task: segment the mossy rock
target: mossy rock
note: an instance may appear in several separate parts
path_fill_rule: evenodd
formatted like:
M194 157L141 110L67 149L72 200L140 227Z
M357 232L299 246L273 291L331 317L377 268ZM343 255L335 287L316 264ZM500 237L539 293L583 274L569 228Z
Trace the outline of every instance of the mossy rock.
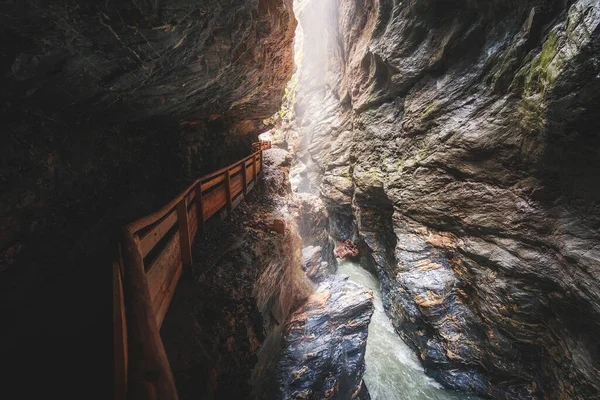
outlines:
M529 95L540 92L544 95L546 91L556 80L564 63L559 51L564 41L557 31L553 31L549 33L540 53L532 62L528 72L524 77L524 84L525 94Z
M419 121L422 122L432 119L435 113L439 111L441 107L440 103L437 102L433 102L427 106L424 111L419 114Z

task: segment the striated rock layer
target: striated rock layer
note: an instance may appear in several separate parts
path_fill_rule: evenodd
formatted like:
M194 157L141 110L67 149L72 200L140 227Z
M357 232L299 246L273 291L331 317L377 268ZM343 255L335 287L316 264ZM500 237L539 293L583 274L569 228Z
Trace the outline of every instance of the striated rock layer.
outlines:
M279 399L369 399L368 392L362 381L362 376L365 370L365 354L369 323L374 310L371 290L349 281L347 277L333 275L321 282L305 304L291 316L285 328L284 351L278 367L278 379L280 386Z
M550 1L445 1L334 0L306 2L298 16L304 31L304 50L296 106L296 129L286 138L306 168L311 190L318 191L328 207L330 231L335 240L358 239L371 255L364 265L376 267L381 282L386 310L401 337L416 351L429 373L446 386L497 398L584 399L600 397L600 348L596 339L600 324L600 213L598 183L600 160L600 3L593 0Z

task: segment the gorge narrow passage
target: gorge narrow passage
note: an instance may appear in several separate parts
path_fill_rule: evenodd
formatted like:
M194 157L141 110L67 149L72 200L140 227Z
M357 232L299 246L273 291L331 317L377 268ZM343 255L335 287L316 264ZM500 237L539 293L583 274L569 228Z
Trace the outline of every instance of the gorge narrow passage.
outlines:
M396 333L383 307L379 281L375 276L358 264L347 260L339 261L337 274L349 275L351 281L365 286L373 291L375 310L370 322L366 353L366 368L364 379L373 400L392 400L401 398L407 400L428 400L475 399L476 397L456 393L445 389L431 378L425 375L424 371L414 353L400 338Z
M2 375L2 391L17 399L156 400L385 400L489 399L494 400L600 400L600 0L61 0L0 0L0 248L0 359L9 367Z

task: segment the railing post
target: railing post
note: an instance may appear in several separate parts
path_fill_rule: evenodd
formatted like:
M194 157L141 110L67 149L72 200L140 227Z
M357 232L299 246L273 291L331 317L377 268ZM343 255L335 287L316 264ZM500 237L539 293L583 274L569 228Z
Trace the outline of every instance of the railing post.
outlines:
M243 186L243 193L245 197L248 193L247 186L247 161L248 160L244 159L242 166Z
M227 199L228 214L230 214L232 210L232 206L233 200L232 196L231 183L231 171L227 169L226 174L226 178L225 182Z
M201 233L204 234L204 212L203 207L202 186L202 182L198 181L195 189L196 203L197 216L198 224L198 228Z
M183 267L191 267L192 265L191 245L190 238L188 221L187 202L187 198L186 196L178 203L177 208L177 212L178 226L180 237L180 244L182 260Z
M147 400L171 399L177 400L178 396L173 376L165 350L161 339L156 321L141 253L131 232L125 227L123 234L124 288L128 334L129 363L128 386L128 394L130 399Z

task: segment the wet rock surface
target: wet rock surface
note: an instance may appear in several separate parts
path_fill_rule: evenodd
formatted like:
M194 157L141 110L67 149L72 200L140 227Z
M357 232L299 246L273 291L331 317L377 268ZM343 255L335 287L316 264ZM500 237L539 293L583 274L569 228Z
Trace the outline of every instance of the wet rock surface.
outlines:
M328 209L330 234L337 240L356 239L362 253L371 254L362 263L376 269L381 282L386 310L401 337L414 349L429 373L446 386L497 398L586 399L600 395L600 355L595 333L600 327L600 237L599 192L595 183L600 167L600 123L595 112L600 106L600 6L597 1L449 2L416 1L404 2L342 0L338 2L310 1L297 17L313 29L304 31L305 57L315 62L304 63L300 75L295 132L289 132L289 143L305 167L311 188L317 189Z
M310 246L302 249L303 261L303 267L309 279L315 282L321 281L328 275L332 272L328 262L323 261L322 248L317 246Z
M368 392L362 381L365 365L364 360L369 321L373 312L373 297L370 290L347 280L346 276L330 276L317 286L316 291L301 308L292 314L285 327L284 350L278 369L279 393L277 399L369 399Z
M322 260L330 264L334 264L334 257L333 253L334 247L334 243L329 236L329 216L327 210L319 196L308 193L294 193L294 208L292 208L293 215L298 227L299 233L303 240L303 246L315 246L321 248L321 256Z

